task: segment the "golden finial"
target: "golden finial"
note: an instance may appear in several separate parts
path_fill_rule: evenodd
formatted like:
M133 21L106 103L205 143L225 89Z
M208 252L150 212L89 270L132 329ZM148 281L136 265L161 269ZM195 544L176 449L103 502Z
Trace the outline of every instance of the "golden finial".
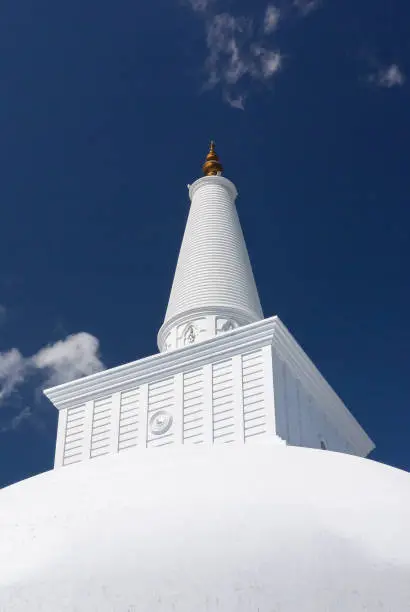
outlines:
M215 144L212 140L210 144L210 149L205 162L203 165L203 174L206 176L213 176L222 174L223 168L219 160L219 158L215 150Z

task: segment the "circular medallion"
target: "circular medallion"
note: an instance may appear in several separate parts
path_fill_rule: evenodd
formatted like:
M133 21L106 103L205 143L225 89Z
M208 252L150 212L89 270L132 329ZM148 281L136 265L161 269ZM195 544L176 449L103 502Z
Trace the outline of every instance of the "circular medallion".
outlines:
M152 415L149 422L151 433L155 435L161 435L167 432L170 428L173 422L173 418L171 414L163 410L161 410Z

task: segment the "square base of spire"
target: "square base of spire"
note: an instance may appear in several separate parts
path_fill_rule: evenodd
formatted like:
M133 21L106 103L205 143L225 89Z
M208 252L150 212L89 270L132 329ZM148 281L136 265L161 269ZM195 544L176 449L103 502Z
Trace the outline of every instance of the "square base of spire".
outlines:
M59 410L59 419L55 463L55 467L72 464L136 447L151 448L181 445L240 443L244 444L270 442L324 449L365 456L373 449L373 444L366 434L278 318L274 317L229 331L213 339L123 365L46 391L47 396Z

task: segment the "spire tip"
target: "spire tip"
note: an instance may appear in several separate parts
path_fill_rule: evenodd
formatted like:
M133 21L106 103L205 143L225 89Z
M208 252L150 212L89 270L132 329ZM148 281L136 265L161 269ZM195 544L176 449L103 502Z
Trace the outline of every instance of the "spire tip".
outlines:
M203 174L206 176L210 176L221 175L223 171L223 167L219 160L219 156L217 154L215 150L215 142L211 139L209 152L203 165Z

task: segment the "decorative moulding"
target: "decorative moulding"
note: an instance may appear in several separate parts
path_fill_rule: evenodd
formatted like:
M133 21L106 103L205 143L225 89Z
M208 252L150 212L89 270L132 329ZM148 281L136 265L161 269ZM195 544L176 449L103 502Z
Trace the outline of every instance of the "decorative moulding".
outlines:
M273 317L231 331L219 336L165 353L161 353L88 376L44 391L45 394L59 410L81 404L90 399L95 399L117 391L125 391L138 385L166 378L188 369L194 369L206 364L228 358L246 350L253 350L267 344L272 343L277 317Z
M196 192L203 187L211 185L212 186L219 185L227 189L234 201L238 194L237 190L234 184L228 179L225 177L212 175L214 176L210 176L202 177L198 179L192 184L188 186L189 192L189 196L191 200L192 200Z

